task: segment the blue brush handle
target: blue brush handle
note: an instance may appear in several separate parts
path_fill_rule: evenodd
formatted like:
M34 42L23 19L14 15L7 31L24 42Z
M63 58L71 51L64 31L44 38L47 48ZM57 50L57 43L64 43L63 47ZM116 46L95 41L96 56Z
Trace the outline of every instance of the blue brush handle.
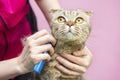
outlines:
M34 71L38 74L40 74L46 62L46 60L43 60L41 61L34 66ZM49 54L49 51L47 51L42 54ZM47 43L45 44L52 44L49 42Z

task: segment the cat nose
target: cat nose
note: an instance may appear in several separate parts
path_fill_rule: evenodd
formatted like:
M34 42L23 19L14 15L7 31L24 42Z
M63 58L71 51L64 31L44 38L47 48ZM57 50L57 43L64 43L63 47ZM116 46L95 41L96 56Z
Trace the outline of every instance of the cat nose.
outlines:
M72 21L68 21L66 24L70 27L74 25L74 22Z

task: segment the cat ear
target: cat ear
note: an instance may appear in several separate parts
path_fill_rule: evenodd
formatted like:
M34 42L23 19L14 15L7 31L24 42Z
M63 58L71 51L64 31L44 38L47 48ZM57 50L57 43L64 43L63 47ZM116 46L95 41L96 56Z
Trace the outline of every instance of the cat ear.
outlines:
M88 16L92 16L93 12L94 11L85 11L85 12Z

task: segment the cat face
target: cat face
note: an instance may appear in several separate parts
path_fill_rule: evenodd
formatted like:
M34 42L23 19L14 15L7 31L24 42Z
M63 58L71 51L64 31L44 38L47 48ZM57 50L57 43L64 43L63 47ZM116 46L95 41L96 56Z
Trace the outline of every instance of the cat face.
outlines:
M82 41L81 42L85 41L88 37L90 33L90 24L89 19L91 14L92 13L88 11L74 10L53 10L51 11L52 17L52 19L50 24L52 33L56 39L60 40L69 41L73 41L78 39Z

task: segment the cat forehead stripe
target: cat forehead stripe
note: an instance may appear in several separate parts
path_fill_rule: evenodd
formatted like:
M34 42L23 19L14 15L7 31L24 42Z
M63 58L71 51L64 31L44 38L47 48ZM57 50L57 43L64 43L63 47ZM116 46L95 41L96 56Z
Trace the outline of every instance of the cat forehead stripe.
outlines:
M64 11L64 14L67 15L77 15L75 16L79 15L79 13L75 11L69 10Z

